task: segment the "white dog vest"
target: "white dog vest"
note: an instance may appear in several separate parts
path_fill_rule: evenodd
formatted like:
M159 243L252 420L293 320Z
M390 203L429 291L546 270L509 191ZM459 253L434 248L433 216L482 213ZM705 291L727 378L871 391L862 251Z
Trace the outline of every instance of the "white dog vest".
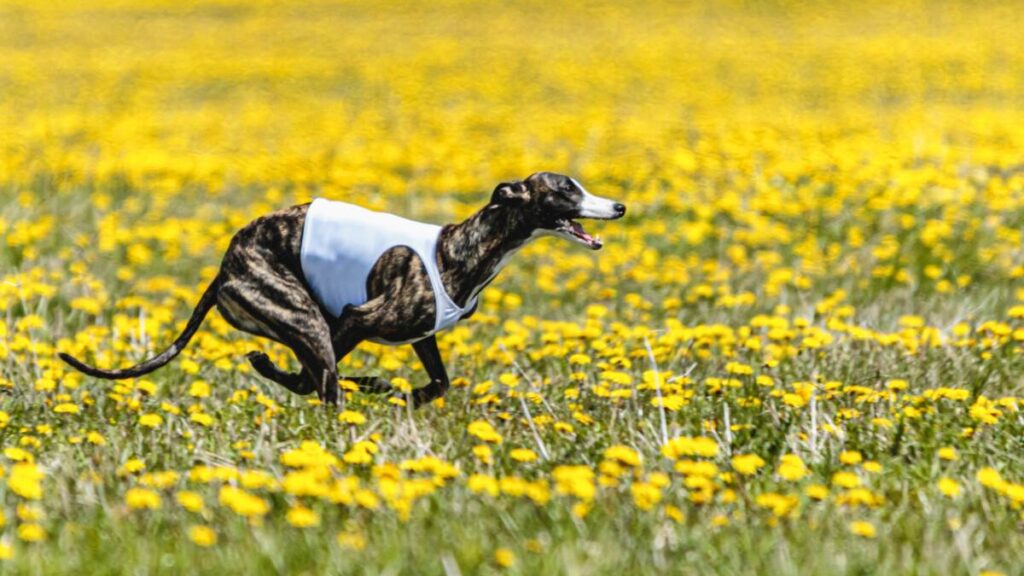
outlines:
M312 202L306 215L301 243L300 262L306 280L320 304L335 317L339 317L347 304L357 306L367 302L367 280L374 265L387 250L397 246L407 246L418 254L425 266L434 293L437 314L434 328L427 336L451 326L476 303L476 296L463 308L453 302L444 288L437 265L436 252L441 227L411 220L390 214L372 211L352 204L318 198Z

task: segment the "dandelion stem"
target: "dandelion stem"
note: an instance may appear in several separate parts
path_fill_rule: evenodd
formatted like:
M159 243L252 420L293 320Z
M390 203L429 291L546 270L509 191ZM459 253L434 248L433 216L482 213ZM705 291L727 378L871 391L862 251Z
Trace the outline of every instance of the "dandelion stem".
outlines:
M731 447L733 439L731 429L731 425L729 404L726 401L723 406L724 434L728 453L731 453Z
M526 414L527 420L531 430L542 456L546 460L551 460L545 446L536 428L531 414L523 394L518 394L522 408Z
M817 421L816 394L812 391L810 402L811 431L810 436L811 452L815 460L818 460L817 441Z
M664 404L662 400L660 372L647 336L645 334L644 339L644 343L646 350L654 375L654 381L660 419L660 425L662 445L668 444L668 434L667 427Z

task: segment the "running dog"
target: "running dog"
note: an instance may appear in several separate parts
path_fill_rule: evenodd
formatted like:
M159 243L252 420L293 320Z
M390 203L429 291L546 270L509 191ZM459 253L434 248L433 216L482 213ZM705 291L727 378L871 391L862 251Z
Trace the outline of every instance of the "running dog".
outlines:
M337 364L364 339L392 345L411 343L430 378L430 384L413 391L411 401L417 407L445 395L450 383L434 334L475 313L479 292L490 283L515 252L532 240L545 235L564 237L596 251L602 247L601 239L591 236L575 219L582 218L613 220L625 215L625 205L590 194L574 178L552 173L535 173L524 180L498 184L485 207L460 224L435 226L324 199L278 211L254 220L234 235L217 275L202 295L184 330L166 351L131 368L107 370L91 367L63 352L60 358L81 372L100 378L119 379L142 376L169 362L186 346L214 304L232 327L282 343L291 349L303 367L299 373L282 372L263 352L249 352L248 360L259 374L302 396L315 391L322 402L336 406L339 392ZM385 392L392 389L385 379L372 377L344 377L368 392Z

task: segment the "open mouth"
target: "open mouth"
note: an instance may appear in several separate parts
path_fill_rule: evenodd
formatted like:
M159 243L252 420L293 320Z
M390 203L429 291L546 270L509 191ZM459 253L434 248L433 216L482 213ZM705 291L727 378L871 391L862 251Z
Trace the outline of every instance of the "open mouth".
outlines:
M570 239L578 242L593 250L597 250L602 248L603 244L600 238L592 236L586 232L582 225L577 221L570 219L560 219L555 222L556 226L553 231Z

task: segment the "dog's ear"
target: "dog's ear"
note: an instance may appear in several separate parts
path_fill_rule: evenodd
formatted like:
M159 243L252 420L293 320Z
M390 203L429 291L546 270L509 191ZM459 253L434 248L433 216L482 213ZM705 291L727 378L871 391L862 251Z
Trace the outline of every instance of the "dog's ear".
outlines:
M524 182L518 181L509 183L501 183L495 189L492 195L491 204L518 205L525 203L529 198L529 190Z

